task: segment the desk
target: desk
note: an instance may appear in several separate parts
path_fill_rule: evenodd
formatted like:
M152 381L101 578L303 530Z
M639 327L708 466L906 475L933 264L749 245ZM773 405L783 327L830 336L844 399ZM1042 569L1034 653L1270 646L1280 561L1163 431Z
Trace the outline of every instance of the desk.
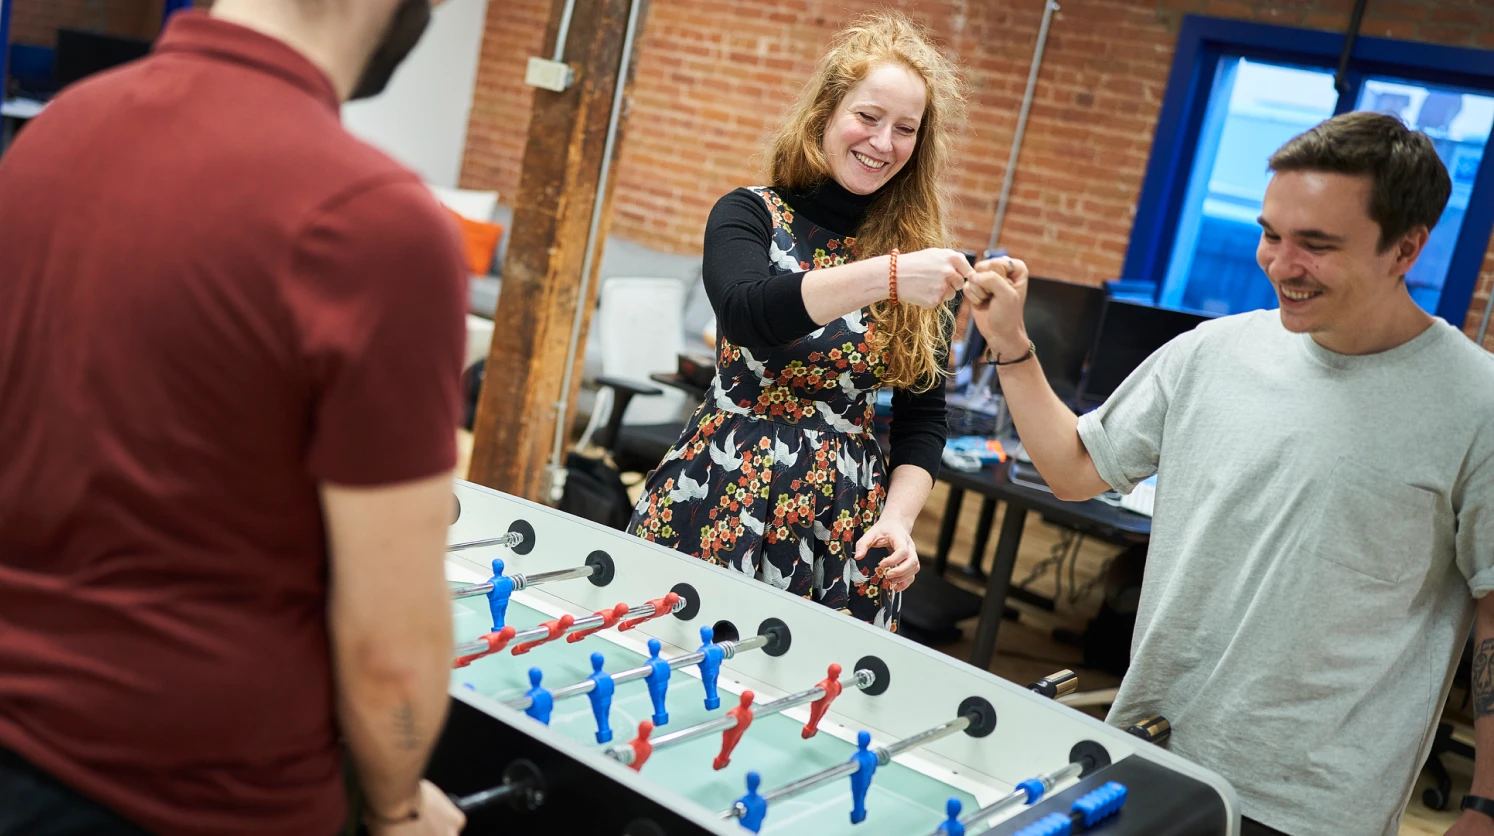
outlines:
M986 594L980 605L978 626L970 663L981 669L987 669L992 655L1028 511L1034 510L1059 523L1107 541L1121 544L1147 541L1150 535L1152 519L1099 501L1071 502L1060 500L1047 491L1014 484L1007 476L1011 461L970 473L941 468L939 479L951 486L939 535L935 576L943 573L965 491L974 491L992 501L982 508L972 564L977 565L987 543L994 516L994 501L1007 502L1009 511L1004 517L991 569L985 580ZM686 391L703 400L707 392L676 373L650 374L650 380ZM903 594L905 612L911 599L927 593L946 592L930 588L943 582L941 577L917 581Z
M1049 492L1014 484L1008 477L1010 461L970 473L943 468L939 478L951 486L939 537L938 570L942 571L965 492L974 491L991 500L1007 502L1008 508L1001 527L991 568L986 578L985 597L980 606L977 632L969 662L979 669L987 669L993 652L1028 511L1036 511L1056 522L1111 542L1132 543L1144 541L1150 537L1151 519L1099 501L1069 502L1058 499ZM983 551L992 521L994 505L982 509L981 524L977 531L977 548ZM915 595L919 585L916 581L904 595Z
M701 401L706 399L707 389L696 385L678 373L657 373L650 375L650 379L655 382L681 390Z

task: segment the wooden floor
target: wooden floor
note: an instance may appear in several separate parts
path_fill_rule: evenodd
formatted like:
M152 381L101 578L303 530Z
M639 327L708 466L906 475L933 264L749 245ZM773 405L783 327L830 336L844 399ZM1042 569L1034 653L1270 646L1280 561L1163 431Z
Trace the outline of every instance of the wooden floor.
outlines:
M1080 546L1074 565L1073 586L1065 568L1061 600L1053 613L1013 602L1022 615L1020 621L1004 621L998 635L997 652L988 670L1006 679L1024 685L1059 669L1068 668L1079 674L1081 691L1095 691L1118 686L1118 677L1079 666L1083 656L1077 648L1055 641L1051 635L1056 628L1079 632L1099 608L1101 591L1097 588L1071 601L1072 586L1080 589L1097 577L1106 561L1118 551L1116 547L1086 539ZM1401 825L1400 836L1441 836L1456 818L1456 802L1470 786L1472 764L1456 757L1445 759L1454 779L1452 811L1438 813L1420 804L1421 791L1432 784L1425 775L1421 777ZM1014 583L1022 580L1053 553L1061 533L1033 513L1026 524L1014 574ZM915 526L914 538L926 572L931 564L947 493L945 485L937 484ZM966 497L950 556L951 565L965 565L971 548L980 503L974 497ZM965 662L969 656L975 628L974 618L961 623L961 640L937 648ZM1033 591L1054 598L1056 577L1050 570L1029 585ZM464 454L458 472L465 473L471 443L469 434L461 433L458 441ZM965 583L959 573L950 572L949 579L978 593L980 588ZM984 559L989 562L995 539L994 531ZM1091 713L1103 718L1103 709L1092 709ZM1001 522L999 514L994 524L998 531Z

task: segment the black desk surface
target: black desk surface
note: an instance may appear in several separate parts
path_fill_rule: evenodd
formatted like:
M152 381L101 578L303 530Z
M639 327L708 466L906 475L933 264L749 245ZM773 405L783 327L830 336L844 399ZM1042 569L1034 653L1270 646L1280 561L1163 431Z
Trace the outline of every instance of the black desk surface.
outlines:
M1028 511L1036 511L1049 521L1107 541L1122 544L1145 542L1149 537L1152 519L1097 500L1072 502L1060 500L1048 491L1014 483L1009 477L1010 461L969 473L942 467L939 479L951 487L939 537L939 551L931 577L918 579L903 595L903 623L933 641L950 638L956 621L976 614L980 615L969 662L979 668L988 669L1005 605ZM1005 502L1009 509L1023 512L1004 514L989 573L984 577L985 594L983 598L953 586L940 577L946 562L963 496L966 491L985 496L972 557L972 565L979 567L992 526L996 502Z
M683 376L677 373L657 373L649 375L652 381L678 389L692 395L703 401L707 393L706 388L698 386Z
M1144 539L1150 535L1152 518L1097 500L1073 502L1058 499L1050 492L1013 483L1008 475L1013 459L975 472L964 472L945 467L941 468L940 480L955 488L970 491L1039 512L1054 521L1080 529L1097 529L1099 534L1109 534L1116 539Z

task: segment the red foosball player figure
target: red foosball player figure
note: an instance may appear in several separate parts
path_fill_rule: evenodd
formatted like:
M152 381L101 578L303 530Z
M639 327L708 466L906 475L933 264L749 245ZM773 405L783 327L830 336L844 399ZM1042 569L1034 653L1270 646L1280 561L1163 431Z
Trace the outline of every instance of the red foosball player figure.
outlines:
M714 769L719 771L727 766L730 761L730 755L753 720L754 716L751 707L754 697L754 693L748 689L741 694L739 707L728 710L728 714L736 718L737 722L735 726L723 732L723 741L721 751L713 762Z
M801 731L801 737L806 740L812 737L818 732L818 725L827 711L830 704L842 693L843 687L839 680L842 670L840 665L832 663L828 666L826 679L816 686L824 691L824 696L812 703L809 721Z

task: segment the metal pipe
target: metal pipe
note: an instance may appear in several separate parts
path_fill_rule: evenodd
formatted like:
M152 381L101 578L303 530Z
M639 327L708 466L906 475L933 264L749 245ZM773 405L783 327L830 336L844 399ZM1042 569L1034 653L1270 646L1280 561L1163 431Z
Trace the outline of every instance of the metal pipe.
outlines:
M1021 105L1016 129L1010 151L994 222L987 246L987 252L996 250L1000 233L1008 207L1018 160L1033 99L1053 13L1060 9L1056 0L1045 0L1045 8L1030 69L1023 101Z
M1346 33L1337 71L1335 77L1334 86L1340 97L1348 94L1349 90L1347 75L1351 54L1361 27L1367 0L1356 0L1351 16L1349 27Z
M730 659L737 653L748 651L766 646L768 640L766 636L756 636L740 643L726 642L720 643L724 651L724 659ZM588 693L595 687L595 681L588 679L551 691L552 698L556 700ZM651 666L646 665L623 671L611 677L615 685L645 678L652 670ZM706 656L702 651L696 651L667 660L671 669L676 670L702 661ZM504 701L505 705L521 711L533 706L532 698L527 695ZM487 644L474 641L480 648L485 649ZM517 642L521 634L517 634L511 642ZM683 600L677 607L683 606Z
M466 585L453 588L451 592L453 600L457 600L485 595L492 591L493 585L490 581L481 583Z
M1494 313L1494 286L1491 286L1489 298L1486 302L1480 326L1477 335L1477 343L1480 347L1484 346L1490 323L1491 317L1491 313Z
M640 0L631 1L602 158L602 165L594 198L594 204L583 261L581 283L568 345L560 396L556 404L557 414L551 460L548 467L550 504L557 504L563 496L565 481L565 470L561 464L563 447L568 435L567 422L568 403L584 314L587 306L598 235L623 106L628 75L638 24Z
M878 755L880 766L885 766L897 755L922 745L936 741L965 730L972 722L970 715L962 715L918 734L875 750Z
M1050 792L1059 782L1079 775L1083 768L1081 763L1071 763L1062 768L1039 776L1035 780L1041 782L1043 791L1035 796L1030 795L1027 790L1021 787L990 804L966 815L960 817L959 822L966 827L966 836L976 836L989 830L991 825L987 823L990 818L1014 806L1033 803ZM944 832L942 828L929 835L938 836Z
M738 722L736 716L728 715L652 739L650 743L654 751L734 728ZM754 719L777 714L794 707L820 699L825 696L824 688L818 687L786 696L774 701L760 705L752 711ZM875 682L875 674L868 670L860 670L841 677L840 682L843 687L855 687L863 690ZM631 746L613 746L603 753L625 765L631 765L636 755Z
M488 652L488 642L482 638L456 646L452 657L457 658L477 654L482 654ZM565 631L566 635L606 624L606 620L602 615L593 614L574 621L572 625ZM548 628L541 626L515 633L507 644L514 645L550 634ZM643 604L631 608L619 621L646 616L651 616L657 611L653 605ZM681 598L670 611L677 612L686 605ZM475 586L485 586L481 584Z
M514 582L513 591L520 591L539 584L589 577L596 573L597 567L591 564L564 570L555 570L531 575L517 574L508 577ZM453 600L485 595L493 590L493 582L483 582L456 587L451 590ZM676 604L676 612L680 605Z
M521 574L513 576L515 582L514 591L520 591L529 587L541 584L590 577L598 572L599 567L594 565L585 565L569 569L548 571L531 575Z
M877 755L879 767L887 765L893 757L904 752L962 731L972 723L972 715L966 714L905 739L897 741L885 747L875 747L868 750ZM768 803L800 795L826 783L856 772L860 766L852 759L843 763L823 770L762 794L764 801ZM721 819L741 818L746 811L744 806L739 802L720 814Z
M489 546L500 546L513 549L524 542L524 535L518 531L510 531L499 537L476 540L453 544L446 547L446 552L451 553Z
M566 0L562 13L553 50L553 60L557 62L563 62L564 49L575 4L575 0Z

